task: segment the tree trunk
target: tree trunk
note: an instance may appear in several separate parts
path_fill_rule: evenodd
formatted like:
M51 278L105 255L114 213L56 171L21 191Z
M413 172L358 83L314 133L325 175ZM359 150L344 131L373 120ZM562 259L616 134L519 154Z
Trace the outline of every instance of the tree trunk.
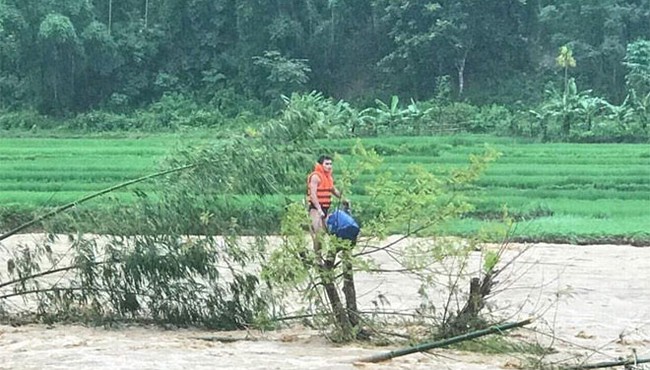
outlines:
M149 4L149 0L145 0L145 4L144 21L144 28L147 29L148 23L148 14Z
M112 16L112 0L109 0L108 18L108 30L109 36L111 32Z
M466 62L467 55L467 51L465 51L462 57L457 61L458 79L459 92L458 93L459 97L463 96L464 88L464 70Z
M468 299L464 306L458 313L454 319L449 324L447 329L447 335L457 335L468 331L469 330L474 330L479 322L479 313L485 306L485 298L491 291L493 285L492 274L488 273L481 279L475 277L470 280L470 290Z
M354 327L359 327L359 314L356 297L356 290L353 277L353 268L350 259L349 251L345 251L342 256L343 260L343 291L345 298L348 317L350 324Z
M354 339L355 332L354 329L359 325L359 316L356 299L356 292L353 279L351 256L351 248L356 244L353 242L351 247L337 250L329 250L324 253L321 249L321 241L318 232L313 236L314 250L316 254L316 262L315 267L321 283L322 283L332 310L332 314L336 325L340 331L341 341L348 341ZM341 262L343 282L343 292L346 302L345 307L340 298L337 285L338 275L337 277L336 259L339 252L341 255Z
M324 287L332 309L333 315L336 321L336 324L341 332L342 339L346 341L352 339L352 327L346 311L340 299L333 274L334 272L334 261L329 259L323 262L322 268L319 269L319 275Z
M571 124L570 117L566 116L564 118L563 116L562 127L562 131L565 139L568 139L570 134Z
M545 118L539 123L541 124L542 138L542 142L546 142L548 139L548 123L546 120L546 118Z

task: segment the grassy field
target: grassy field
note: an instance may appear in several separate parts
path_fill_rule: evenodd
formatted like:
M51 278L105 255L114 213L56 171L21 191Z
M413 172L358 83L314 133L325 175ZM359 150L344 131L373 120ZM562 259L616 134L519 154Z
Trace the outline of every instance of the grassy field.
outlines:
M393 172L402 171L409 163L419 163L435 173L444 173L457 166L465 164L470 153L479 153L486 143L504 154L487 171L471 191L477 208L470 216L449 226L452 232L458 234L469 234L491 222L505 204L518 221L517 232L523 240L537 240L579 242L600 242L634 240L650 240L650 147L646 144L596 144L532 143L509 138L475 136L449 137L388 138L364 140L366 145L386 154L383 166Z
M156 171L161 160L173 150L198 141L206 141L210 138L203 135L192 135L182 136L165 134L157 136L130 136L119 138L0 138L0 203L4 206L37 207L48 207L60 205L78 199L83 196L119 183L150 174ZM116 194L120 198L131 198L132 189L124 189ZM144 183L137 186L146 189L148 185Z
M543 144L486 136L447 136L443 137L398 137L365 139L363 143L385 157L381 168L399 174L409 164L419 164L436 173L443 174L456 167L467 165L469 154L482 152L486 143L503 154L469 192L476 203L476 209L465 218L448 226L451 233L463 235L475 232L478 228L490 224L505 204L518 221L517 233L522 240L589 242L628 241L647 243L650 238L650 147L646 144L569 144L561 143ZM59 205L118 183L155 172L159 161L174 148L211 140L209 131L190 134L113 138L1 138L0 144L0 208L31 210ZM332 150L346 155L353 140L341 140L331 143ZM357 197L364 198L364 186L371 178L363 177L350 190ZM132 195L132 189L127 189L114 195L127 201ZM100 199L92 202L99 207L103 203ZM137 187L146 190L149 185L143 184Z

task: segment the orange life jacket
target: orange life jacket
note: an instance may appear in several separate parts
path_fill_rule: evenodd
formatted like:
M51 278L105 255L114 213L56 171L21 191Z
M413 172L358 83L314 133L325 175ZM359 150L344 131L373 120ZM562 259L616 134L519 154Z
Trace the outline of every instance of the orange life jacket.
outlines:
M316 164L314 170L307 178L307 200L311 205L311 193L310 184L311 180L314 175L318 176L320 180L319 184L317 188L317 193L316 195L319 203L322 208L329 208L331 204L331 198L334 188L334 184L333 179L330 173L325 172L321 164Z

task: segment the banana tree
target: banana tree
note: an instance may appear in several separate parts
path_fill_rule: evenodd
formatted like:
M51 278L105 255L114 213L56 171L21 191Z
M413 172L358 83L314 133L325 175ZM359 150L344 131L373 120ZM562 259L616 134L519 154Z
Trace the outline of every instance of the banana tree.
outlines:
M628 97L632 108L637 116L637 118L643 131L647 133L648 122L650 119L650 41L646 40L637 40L627 46L627 50L624 63L628 71L626 75L626 82L629 93Z
M630 97L627 97L624 102L619 105L607 104L607 118L611 121L615 123L616 127L624 131L629 131L630 127L630 123L634 120L634 110L628 102Z
M399 107L399 100L398 96L392 96L390 101L388 104L379 99L375 99L376 107L370 107L363 110L359 113L359 118L369 129L373 134L377 134L378 128L386 128L401 122L406 112Z
M572 122L577 114L578 110L578 103L580 98L575 81L572 77L566 82L564 92L560 92L555 89L547 90L546 93L548 97L542 108L543 112L554 121L559 123L561 128L561 135L565 138L569 136Z
M586 95L577 101L576 112L585 126L586 131L591 131L593 126L593 121L596 117L606 109L608 102L600 97L594 97Z
M640 124L642 130L647 133L648 129L648 123L650 120L650 91L644 96L639 96L632 90L631 99L631 104L634 111Z
M629 91L636 91L636 93L642 96L650 92L650 41L646 40L637 40L627 46L626 56L623 63L627 69L626 79L626 83Z

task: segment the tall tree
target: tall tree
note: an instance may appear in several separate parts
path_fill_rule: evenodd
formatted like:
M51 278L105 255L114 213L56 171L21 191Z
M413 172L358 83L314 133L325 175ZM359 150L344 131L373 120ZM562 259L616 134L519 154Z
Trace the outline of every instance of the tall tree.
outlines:
M395 47L381 62L388 72L406 77L410 84L409 89L416 95L431 94L435 86L436 76L449 75L457 76L457 92L461 95L466 86L466 78L469 72L477 80L483 77L504 75L504 70L524 70L528 65L525 21L527 17L527 9L523 0L509 0L505 1L453 0L439 1L434 3L426 0L403 2L388 0L376 0L374 4L384 10L382 21L388 25L390 35Z
M547 55L551 56L562 45L569 44L574 51L577 59L576 78L584 85L592 86L595 91L602 95L614 100L622 101L626 95L625 88L624 71L622 61L625 55L626 45L640 37L647 37L647 26L650 22L650 0L597 0L586 2L563 0L542 0L539 18L540 24L540 43L545 47Z
M46 113L63 114L73 108L76 77L79 72L79 66L81 62L81 54L80 43L75 28L68 17L58 14L48 14L39 26L38 39L41 53L42 69L41 83L42 89L42 108Z
M27 97L27 90L24 81L26 71L22 62L22 51L23 38L26 32L28 26L24 19L20 14L13 6L6 4L4 0L0 0L0 108L5 108L14 106Z
M84 76L84 82L81 90L84 92L77 98L82 101L83 105L87 107L95 107L110 98L115 89L116 82L114 78L114 73L121 64L123 59L119 56L117 44L109 32L107 26L99 22L92 22L83 31L81 35L81 40L84 50L85 57Z

